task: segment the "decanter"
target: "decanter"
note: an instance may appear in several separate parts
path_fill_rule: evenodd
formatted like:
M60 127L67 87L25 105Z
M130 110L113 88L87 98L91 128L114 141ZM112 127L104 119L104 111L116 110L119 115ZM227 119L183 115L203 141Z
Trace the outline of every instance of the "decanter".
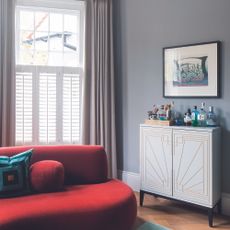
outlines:
M207 115L206 125L209 127L213 127L217 126L217 117L215 113L214 114L214 110L213 106L209 106L209 111Z
M205 110L205 104L204 101L201 105L201 106L198 116L198 126L203 127L205 127L206 126L207 114Z

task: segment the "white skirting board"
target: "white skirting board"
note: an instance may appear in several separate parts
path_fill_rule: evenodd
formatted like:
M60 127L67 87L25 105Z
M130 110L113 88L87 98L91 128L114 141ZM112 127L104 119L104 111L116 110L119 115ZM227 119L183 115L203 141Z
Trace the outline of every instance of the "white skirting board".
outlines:
M119 179L123 181L125 183L129 185L134 191L139 192L140 190L140 174L138 173L129 172L125 171L118 170L118 175ZM222 213L225 215L230 216L230 194L226 193L222 193Z
M124 182L125 183L129 185L134 191L139 192L140 190L140 174L131 172L124 171L118 170L118 178Z

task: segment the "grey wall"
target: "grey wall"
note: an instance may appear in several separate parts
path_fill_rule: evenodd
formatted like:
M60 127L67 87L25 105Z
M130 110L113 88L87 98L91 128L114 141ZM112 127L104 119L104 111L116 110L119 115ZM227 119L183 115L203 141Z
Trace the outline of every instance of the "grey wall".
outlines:
M203 100L209 105L214 105L219 115L222 128L222 191L230 193L230 101L230 21L230 0L114 0L115 52L116 90L117 128L119 160L119 169L139 173L139 126L147 116L146 111L150 110L153 104L159 104L171 101L162 97L162 47L220 40L222 43L222 55L221 68L222 72L221 81L221 89L222 97L219 99L176 99L174 100L178 110L182 112L196 104L200 105Z

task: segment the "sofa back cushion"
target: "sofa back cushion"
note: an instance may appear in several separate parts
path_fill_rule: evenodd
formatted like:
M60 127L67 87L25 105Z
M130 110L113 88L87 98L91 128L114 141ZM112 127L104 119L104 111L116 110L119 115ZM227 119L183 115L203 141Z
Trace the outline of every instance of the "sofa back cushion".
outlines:
M11 156L23 151L33 148L33 153L31 161L31 164L43 160L53 160L61 162L63 164L65 172L65 184L86 184L99 183L103 182L107 180L107 159L106 154L103 147L99 146L83 145L64 145L62 146L57 145L53 146L26 146L4 147L0 147L0 155Z

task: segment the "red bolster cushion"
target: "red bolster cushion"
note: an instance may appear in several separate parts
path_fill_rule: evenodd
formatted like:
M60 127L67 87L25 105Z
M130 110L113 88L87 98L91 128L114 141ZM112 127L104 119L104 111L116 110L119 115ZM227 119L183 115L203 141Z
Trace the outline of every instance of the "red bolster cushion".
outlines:
M42 160L44 161L39 161L35 163L30 166L30 181L32 189L36 192L42 192L40 193L49 192L53 192L61 190L63 188L64 180L64 168L62 163L57 161L51 160Z

